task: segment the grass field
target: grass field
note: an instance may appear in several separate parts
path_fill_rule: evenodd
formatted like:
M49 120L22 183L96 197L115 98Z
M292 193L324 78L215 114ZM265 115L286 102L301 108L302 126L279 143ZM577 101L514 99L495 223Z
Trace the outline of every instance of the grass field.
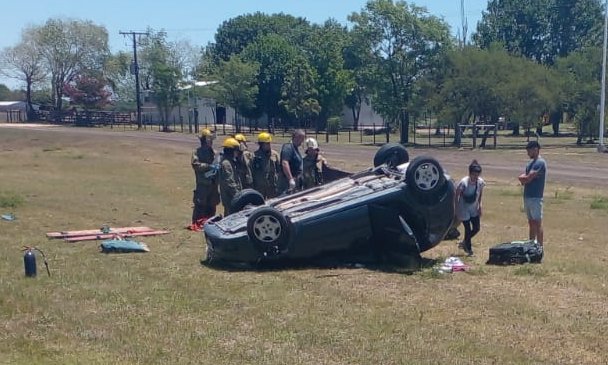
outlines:
M440 275L428 268L408 275L385 270L304 267L272 271L223 271L201 266L205 245L201 235L184 229L190 218L193 175L188 162L193 144L175 144L101 136L78 136L22 130L2 130L0 134L0 213L15 213L17 221L0 221L0 364L604 364L608 363L608 253L605 240L608 235L608 188L587 189L549 184L546 191L545 219L546 257L544 264L503 267L486 266L487 248L497 243L527 236L527 227L522 211L520 186L486 175L487 182L481 232L475 241L476 257L463 259L473 267L469 272ZM172 234L140 239L152 249L148 254L100 254L97 241L69 243L47 240L44 232L98 228L105 224L115 227L144 225L171 230ZM47 277L40 259L37 279L24 278L21 247L25 245L40 247L48 256L52 277ZM459 253L454 241L447 241L422 256L439 260ZM508 157L510 151L494 151L497 155Z

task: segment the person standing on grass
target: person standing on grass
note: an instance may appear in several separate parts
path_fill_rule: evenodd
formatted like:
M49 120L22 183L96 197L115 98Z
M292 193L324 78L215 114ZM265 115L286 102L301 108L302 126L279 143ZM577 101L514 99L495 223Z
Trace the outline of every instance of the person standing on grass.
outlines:
M239 141L231 137L227 137L223 143L223 152L219 170L219 190L222 204L224 208L224 215L226 216L232 213L230 210L234 196L243 189L243 184L241 180L242 172L241 173L242 166L239 162L242 153Z
M523 195L524 201L524 209L528 218L529 230L529 239L535 241L542 246L544 237L542 224L543 212L543 201L545 182L547 171L547 166L546 162L540 155L540 144L536 141L530 141L526 147L527 154L531 160L527 164L524 171L518 178L520 182L524 187L524 191Z
M305 156L303 159L303 170L302 179L303 189L306 189L323 184L322 169L327 166L327 162L321 154L317 140L313 138L307 138L305 142Z
M215 215L216 211L216 207L220 201L218 186L217 171L219 167L215 152L211 146L215 137L210 130L205 128L201 130L199 137L200 143L200 147L194 150L191 157L191 165L195 173L196 187L193 193L193 206L192 220L191 224L188 228L195 231L200 231L206 220Z
M479 163L474 159L468 167L469 174L460 180L457 185L455 197L456 201L456 209L458 217L463 223L465 234L464 239L459 245L460 249L462 247L468 256L474 256L471 239L480 231L480 220L482 213L482 202L483 190L485 186L485 182L480 176L482 169Z
M271 148L272 136L269 132L261 132L258 136L258 142L259 148L254 152L254 156L252 160L251 167L253 179L253 188L262 194L265 199L277 197L277 184L279 173L281 169L280 158L279 154Z
M280 155L281 163L281 172L279 176L279 194L290 193L295 191L301 184L301 177L303 169L303 159L299 150L300 145L305 141L305 132L301 129L297 129L293 132L291 142L285 143L282 147Z
M241 155L239 158L238 163L240 164L239 169L240 174L241 174L240 178L243 185L243 189L253 187L253 183L251 171L251 163L253 156L251 152L248 149L246 137L242 133L238 133L233 136L240 144Z

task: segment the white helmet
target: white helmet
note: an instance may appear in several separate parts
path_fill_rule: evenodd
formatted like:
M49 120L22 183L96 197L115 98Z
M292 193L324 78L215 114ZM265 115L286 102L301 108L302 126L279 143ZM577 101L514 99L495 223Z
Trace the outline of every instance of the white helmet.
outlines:
M305 144L306 148L318 149L319 148L318 143L315 138L308 138L305 140Z

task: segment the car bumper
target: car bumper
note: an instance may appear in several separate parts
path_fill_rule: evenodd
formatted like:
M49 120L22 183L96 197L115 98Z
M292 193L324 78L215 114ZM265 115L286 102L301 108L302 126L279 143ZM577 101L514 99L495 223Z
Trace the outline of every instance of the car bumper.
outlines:
M204 230L204 234L207 246L207 260L210 262L216 261L220 262L223 261L232 262L255 263L263 259L263 255L255 249L254 245L249 240L246 232L240 232L232 234L225 232L212 222L205 224Z

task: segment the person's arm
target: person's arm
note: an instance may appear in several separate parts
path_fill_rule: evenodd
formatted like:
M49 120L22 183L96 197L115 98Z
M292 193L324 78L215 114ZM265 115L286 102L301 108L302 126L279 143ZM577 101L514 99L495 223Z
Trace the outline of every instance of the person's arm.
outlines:
M191 162L192 168L197 172L206 172L210 170L211 168L211 164L205 163L200 161L198 157L197 151L195 150L192 155Z
M231 198L235 196L238 191L235 175L234 171L231 164L226 161L221 164L221 177L222 175L221 183L224 190Z
M532 166L529 173L524 173L519 176L519 180L521 184L521 185L525 185L531 182L539 175L540 171L544 168L543 164L539 163L540 166L536 166L536 161Z
M478 207L478 211L480 218L482 214L482 200L483 192L485 185L485 181L483 184L482 182L480 186L481 188L479 192ZM480 183L479 181L478 183Z
M282 170L288 181L290 190L294 189L296 185L295 180L291 172L289 162L291 158L294 151L289 149L288 145L284 145L281 151L281 164Z

